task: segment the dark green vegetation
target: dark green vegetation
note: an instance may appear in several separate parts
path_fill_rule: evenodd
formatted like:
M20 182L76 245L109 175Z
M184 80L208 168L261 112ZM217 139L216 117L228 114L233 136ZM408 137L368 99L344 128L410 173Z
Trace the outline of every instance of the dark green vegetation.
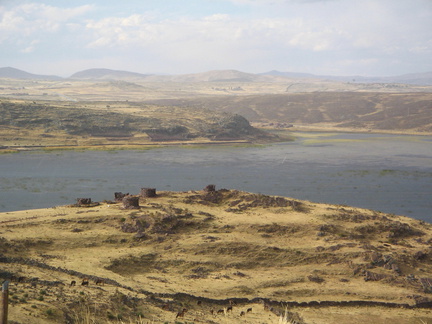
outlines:
M337 127L352 127L361 129L382 130L414 130L422 132L432 132L432 94L427 92L405 93L350 92L313 92L311 93L296 93L238 96L227 96L185 99L155 100L153 103L183 107L200 107L217 111L222 111L240 114L252 122L267 123L311 124L330 123Z

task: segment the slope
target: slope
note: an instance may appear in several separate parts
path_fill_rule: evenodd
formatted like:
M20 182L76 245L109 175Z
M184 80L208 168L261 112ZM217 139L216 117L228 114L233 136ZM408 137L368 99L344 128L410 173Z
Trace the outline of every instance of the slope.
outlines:
M345 206L328 205L224 189L215 190L213 185L202 191L180 192L158 192L155 196L142 189L141 195L126 196L123 202L109 201L98 203L82 201L79 205L59 206L49 209L5 213L0 214L1 278L11 280L11 320L20 323L84 323L84 318L92 319L95 323L118 322L122 320L133 323L182 321L200 323L274 323L286 313L292 323L418 323L432 321L430 293L432 289L432 259L429 248L432 237L432 228L430 224L399 216ZM178 313L184 316L176 319Z

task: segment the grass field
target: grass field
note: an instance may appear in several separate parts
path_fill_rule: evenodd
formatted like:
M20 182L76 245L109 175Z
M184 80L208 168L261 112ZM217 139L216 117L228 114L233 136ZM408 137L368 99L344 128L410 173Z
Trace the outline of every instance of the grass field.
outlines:
M277 323L287 310L290 323L427 323L432 320L429 279L432 275L432 263L429 249L432 233L431 224L399 216L345 206L329 205L229 190L184 192L158 192L155 198L139 198L139 209L123 209L123 204L111 201L85 206L59 206L47 209L0 213L1 279L12 278L10 320L14 323L62 323L74 317L73 323L234 323ZM176 314L185 308L184 317L176 318ZM86 277L89 285L80 285ZM70 287L73 280L78 284Z

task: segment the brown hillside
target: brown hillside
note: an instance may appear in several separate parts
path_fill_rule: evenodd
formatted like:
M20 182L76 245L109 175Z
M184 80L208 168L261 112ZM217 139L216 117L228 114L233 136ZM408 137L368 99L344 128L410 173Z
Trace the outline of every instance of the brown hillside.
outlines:
M158 100L158 104L181 106L201 107L218 111L222 111L240 114L252 122L271 124L297 124L312 125L329 124L335 127L348 127L360 129L381 130L412 130L420 132L432 132L432 93L424 93L418 92L414 93L340 92L316 92L312 93L301 93L221 97L186 99Z
M66 79L57 81L0 79L0 97L12 100L59 103L66 103L72 108L79 103L87 104L90 109L95 105L104 102L110 112L127 112L123 109L130 109L129 102L147 103L151 106L185 107L182 114L193 115L199 110L207 109L241 115L258 126L269 127L306 126L315 128L330 127L341 130L360 131L412 132L432 134L431 107L432 97L431 86L390 83L371 83L341 82L313 79L289 79L278 76L254 75L228 70L189 75L158 80L159 76L148 76L123 80L108 80L102 79L88 80ZM134 113L143 112L136 109Z
M344 206L327 205L231 190L216 190L211 185L202 191L178 192L158 192L156 197L139 197L139 207L126 210L120 202L88 203L83 199L80 206L59 206L48 209L0 213L0 279L12 279L10 287L10 323L121 323L192 323L278 323L287 314L287 323L427 323L432 322L432 257L430 251L432 228L430 224L400 216ZM88 285L80 284L87 279Z

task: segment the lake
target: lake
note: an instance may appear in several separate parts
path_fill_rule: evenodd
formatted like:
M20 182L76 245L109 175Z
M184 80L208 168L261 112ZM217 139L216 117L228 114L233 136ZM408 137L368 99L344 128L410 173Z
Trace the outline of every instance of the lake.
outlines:
M217 188L235 189L270 195L277 195L318 202L348 205L408 216L432 223L432 136L407 136L370 134L312 133L296 133L297 141L258 146L244 147L210 146L206 147L183 146L129 151L89 151L27 152L0 155L0 211L8 211L48 207L76 203L76 198L89 197L96 201L113 199L116 191L138 194L142 187L176 191L200 190L209 184L215 184Z

